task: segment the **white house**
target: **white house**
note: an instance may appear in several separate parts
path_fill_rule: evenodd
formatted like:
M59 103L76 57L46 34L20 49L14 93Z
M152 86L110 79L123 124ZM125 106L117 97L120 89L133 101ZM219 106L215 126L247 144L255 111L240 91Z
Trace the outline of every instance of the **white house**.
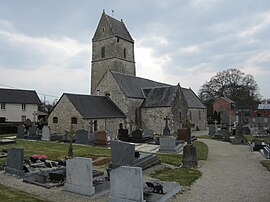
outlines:
M27 119L30 119L32 121L37 121L37 117L36 115L38 111L38 107L41 103L41 102L36 92L37 91L29 90L24 90L10 89L0 88L0 122L23 122Z

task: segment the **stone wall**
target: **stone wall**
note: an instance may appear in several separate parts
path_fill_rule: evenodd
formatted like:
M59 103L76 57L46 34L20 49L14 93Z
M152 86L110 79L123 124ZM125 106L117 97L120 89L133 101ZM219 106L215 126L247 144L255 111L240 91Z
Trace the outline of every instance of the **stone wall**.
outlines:
M200 130L206 130L207 126L207 114L206 109L200 109L194 108L190 108L189 111L191 118L192 123L196 124L195 125L195 126L196 127L192 128L196 130L198 128Z
M160 107L158 108L141 108L141 123L142 129L151 129L155 132L153 133L162 134L163 132L163 130L165 126L165 121L164 119L167 115L170 119L169 123L168 121L169 128L171 131L172 134L173 130L173 118L171 112L171 108L169 107Z
M53 110L48 118L48 125L50 126L52 134L53 133L57 133L61 134L65 133L66 130L70 130L71 122L71 118L76 116L77 120L77 124L74 124L74 130L85 129L85 130L89 130L90 124L89 126L90 119L83 119L80 114L71 103L68 99L66 95L64 95L60 100ZM124 123L125 119L121 118L112 118L108 119L92 119L92 121L97 121L97 130L95 131L107 130L113 132L113 134L116 138L118 131L119 125L120 123ZM58 123L53 123L53 117L57 117L58 119ZM93 129L94 131L94 126Z

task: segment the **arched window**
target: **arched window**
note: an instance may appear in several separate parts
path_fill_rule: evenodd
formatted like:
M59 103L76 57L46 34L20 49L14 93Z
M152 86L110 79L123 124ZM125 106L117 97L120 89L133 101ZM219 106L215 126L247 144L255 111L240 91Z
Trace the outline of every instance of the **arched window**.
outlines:
M77 118L76 117L72 117L71 120L71 124L77 124Z
M94 121L94 131L95 133L98 129L98 125L97 121Z
M58 117L53 117L53 123L58 123Z
M101 58L105 58L105 46L102 46L101 49Z
M124 48L124 53L123 51L124 55L124 58L126 58L126 48Z

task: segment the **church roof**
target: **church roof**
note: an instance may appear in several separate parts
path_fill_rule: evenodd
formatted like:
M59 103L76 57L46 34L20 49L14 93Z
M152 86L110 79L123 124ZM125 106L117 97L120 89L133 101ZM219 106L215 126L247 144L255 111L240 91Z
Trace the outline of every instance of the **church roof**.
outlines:
M205 109L206 107L201 101L198 97L193 91L192 89L182 88L183 93L185 97L189 108L200 108Z
M142 78L124 74L116 72L111 71L112 74L116 81L127 97L134 98L139 98L144 99L145 97L145 96L142 90L144 88L149 88L161 86L170 86L170 85L162 83L161 83L147 79Z
M29 104L41 104L41 102L36 92L37 91L29 90L10 89L1 88L0 91L0 102L3 103L10 103Z
M145 91L146 97L144 101L141 106L142 107L168 107L172 106L172 103L175 97L177 89L177 86L171 86L167 87L160 87L144 89L143 88L144 93Z
M127 97L133 98L137 98L146 99L145 106L170 106L170 103L173 98L177 88L177 86L173 86L168 84L158 82L143 78L128 75L111 71L111 72L114 77L116 81ZM194 92L190 89L185 88L181 88L188 104L188 108L201 108L205 109L205 106Z
M105 96L82 95L78 94L69 94L65 93L65 94L70 101L81 115L82 117L87 119L96 118L125 118L124 114L109 98Z
M101 33L101 29L103 29L106 27L110 29L109 35L104 35L107 37L115 36L120 38L124 39L133 43L134 41L131 36L122 19L120 21L106 14L104 10L103 12L100 20L96 31L93 38L93 41L100 40L100 38L105 37L100 35Z

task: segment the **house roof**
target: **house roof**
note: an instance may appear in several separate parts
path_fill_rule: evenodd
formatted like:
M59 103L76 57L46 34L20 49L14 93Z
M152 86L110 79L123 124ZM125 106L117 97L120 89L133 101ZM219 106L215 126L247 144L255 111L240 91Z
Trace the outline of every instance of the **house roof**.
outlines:
M41 102L36 92L37 91L30 90L26 90L10 89L0 88L0 102L3 103L9 103L28 104L41 104Z
M147 79L142 78L124 74L116 72L111 71L112 74L116 81L127 97L134 98L139 98L144 99L145 97L145 96L142 90L144 88L148 88L166 86L170 86L170 85L162 83L161 83Z
M82 117L87 119L96 118L125 118L125 115L108 97L104 96L82 95L78 94L69 94L65 93L65 94L70 101L81 115Z
M168 87L160 87L144 89L143 90L147 96L146 97L146 98L142 104L141 107L167 107L172 106L172 103L175 97L177 89L177 86L170 86Z
M213 104L219 100L222 99L229 103L234 104L235 104L235 102L227 97L226 96L224 97L220 97L215 100Z

